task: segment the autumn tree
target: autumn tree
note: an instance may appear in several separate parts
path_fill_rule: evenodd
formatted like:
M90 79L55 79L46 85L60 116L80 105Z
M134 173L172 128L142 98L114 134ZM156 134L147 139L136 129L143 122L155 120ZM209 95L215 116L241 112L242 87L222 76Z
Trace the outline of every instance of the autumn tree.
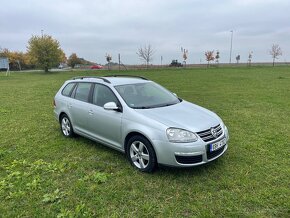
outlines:
M9 52L10 51L6 48L2 49L1 47L0 49L0 57L7 57Z
M139 48L137 53L136 53L142 61L143 60L146 64L147 70L148 68L149 64L153 59L154 50L153 49L150 44L147 47L145 44L144 48Z
M186 66L186 61L188 57L188 50L186 49L181 48L181 50L183 54L182 56L183 60L184 66Z
M51 68L58 65L62 61L64 57L64 53L60 47L60 46L59 42L55 39L48 35L44 35L42 36L32 36L28 42L27 50L29 55L31 59L31 62L42 68L46 73Z
M60 60L61 63L66 63L68 59L67 58L64 52L62 50L62 53L60 58L61 62Z
M273 68L275 64L275 60L279 58L278 57L282 55L282 51L279 45L277 44L273 44L269 52L269 53L272 57L273 61Z
M74 65L81 64L82 64L82 60L75 54L77 53L72 53L69 57L67 61L68 65L69 66L73 68L76 66Z
M207 63L208 61L207 67L209 67L209 65L210 61L214 61L215 57L214 56L214 51L206 51L205 53Z

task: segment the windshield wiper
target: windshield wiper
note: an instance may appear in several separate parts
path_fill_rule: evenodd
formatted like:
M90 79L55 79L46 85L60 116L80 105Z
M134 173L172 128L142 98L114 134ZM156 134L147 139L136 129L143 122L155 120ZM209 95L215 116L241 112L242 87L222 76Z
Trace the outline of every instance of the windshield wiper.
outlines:
M178 103L172 103L163 105L161 106L164 107L174 105Z
M150 109L155 107L147 106L141 106L139 107L131 107L134 109Z
M174 105L178 103L181 103L179 102L173 102L175 103L170 103L159 105L157 106L160 107L165 107Z
M150 109L154 108L165 107L177 104L176 102L172 103L164 104L160 105L148 106L132 107L134 109Z

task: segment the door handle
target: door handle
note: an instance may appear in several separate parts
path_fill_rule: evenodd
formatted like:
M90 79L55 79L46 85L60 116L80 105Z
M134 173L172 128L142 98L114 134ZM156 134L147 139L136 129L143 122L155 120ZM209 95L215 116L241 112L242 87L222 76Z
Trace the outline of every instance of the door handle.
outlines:
M88 114L89 112L89 115L93 115L93 113L94 115L93 110L89 110Z

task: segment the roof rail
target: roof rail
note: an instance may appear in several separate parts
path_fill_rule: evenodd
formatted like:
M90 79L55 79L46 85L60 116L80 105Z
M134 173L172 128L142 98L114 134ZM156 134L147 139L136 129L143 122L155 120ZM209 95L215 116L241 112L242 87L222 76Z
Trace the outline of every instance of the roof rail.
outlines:
M128 77L139 78L145 80L149 80L146 78L141 76L129 75L122 75L116 74L118 75L107 75L102 77Z
M76 76L78 77L73 77L72 80L79 79L90 78L94 78L103 80L104 82L111 83L110 81L102 77L96 76Z

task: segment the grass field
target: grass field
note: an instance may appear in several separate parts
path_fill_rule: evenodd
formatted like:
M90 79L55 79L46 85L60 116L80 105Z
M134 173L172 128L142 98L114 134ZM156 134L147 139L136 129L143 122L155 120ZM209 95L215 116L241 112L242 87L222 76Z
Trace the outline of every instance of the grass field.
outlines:
M65 80L78 75L104 75L113 72L101 71L49 73L36 72L32 73L13 73L8 78L1 72L0 77L0 217L90 217L94 216L109 217L196 217L290 217L290 79L290 67L243 67L241 68L189 69L169 69L141 71L126 71L126 74L135 74L142 75L159 83L176 93L180 97L214 111L222 117L230 132L229 149L223 157L207 165L186 169L161 168L152 174L139 173L131 166L123 154L81 137L67 139L62 136L58 124L53 116L53 97Z

